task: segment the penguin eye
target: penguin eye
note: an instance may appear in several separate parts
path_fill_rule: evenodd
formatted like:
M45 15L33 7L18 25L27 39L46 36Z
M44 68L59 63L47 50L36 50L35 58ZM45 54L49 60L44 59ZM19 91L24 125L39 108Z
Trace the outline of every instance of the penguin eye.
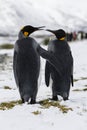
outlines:
M23 33L26 38L29 34L28 32L27 32L25 32Z

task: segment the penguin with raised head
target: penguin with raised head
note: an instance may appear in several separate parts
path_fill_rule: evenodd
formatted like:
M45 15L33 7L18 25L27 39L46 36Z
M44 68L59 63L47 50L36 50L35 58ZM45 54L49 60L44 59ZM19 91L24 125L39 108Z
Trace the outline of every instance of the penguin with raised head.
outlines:
M40 68L40 56L41 56L46 59L49 63L53 65L54 67L59 73L61 75L60 71L57 67L59 64L56 59L54 55L50 54L49 52L45 50L38 44L34 38L30 37L30 33L31 34L35 31L39 30L43 30L42 28L45 26L39 27L33 27L29 25L25 26L20 30L18 37L18 39L15 44L14 49L13 64L13 68L15 80L17 85L19 89L20 96L22 100L23 104L25 102L29 102L29 98L30 99L30 103L32 104L36 103L36 99L38 88L38 80Z
M52 99L54 100L58 100L58 95L62 96L63 98L63 100L68 100L70 88L71 83L73 87L73 59L72 54L70 48L70 47L67 42L66 39L66 34L64 30L62 29L58 29L60 30L46 30L52 33L56 36L56 39L55 40L51 40L48 45L48 53L49 51L51 55L55 55L53 56L55 57L57 61L56 61L58 64L59 65L55 67L58 68L59 72L55 68L52 64L49 63L51 62L46 61L45 70L45 82L47 86L49 86L50 76L53 82L52 85Z
M14 75L16 82L17 85L19 89L20 96L22 100L23 104L25 102L29 102L30 99L30 104L32 104L36 103L36 99L38 88L38 80L40 68L40 57L37 51L38 45L38 44L31 36L30 38L30 34L31 34L36 31L41 29L43 27L33 27L29 25L25 26L20 30L18 37L18 39L15 44L14 49L13 66Z

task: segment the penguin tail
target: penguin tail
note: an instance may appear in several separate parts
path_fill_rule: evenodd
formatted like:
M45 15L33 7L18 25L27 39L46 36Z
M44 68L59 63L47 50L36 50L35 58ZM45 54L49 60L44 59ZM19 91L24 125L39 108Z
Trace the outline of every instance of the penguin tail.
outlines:
M29 102L29 98L31 98L27 95L23 95L25 96L22 98L24 103L27 102Z

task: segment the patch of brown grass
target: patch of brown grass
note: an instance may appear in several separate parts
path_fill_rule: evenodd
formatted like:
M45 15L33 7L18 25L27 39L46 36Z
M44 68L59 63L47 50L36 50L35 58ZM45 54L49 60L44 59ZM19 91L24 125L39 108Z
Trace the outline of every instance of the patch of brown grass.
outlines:
M17 100L17 101L6 102L2 102L0 105L0 110L7 110L11 109L15 106L23 103L22 102L21 100Z
M67 113L70 109L72 112L73 109L68 107L64 105L62 105L57 101L50 101L48 99L40 101L40 105L44 108L48 108L52 106L55 107L56 107L63 113Z

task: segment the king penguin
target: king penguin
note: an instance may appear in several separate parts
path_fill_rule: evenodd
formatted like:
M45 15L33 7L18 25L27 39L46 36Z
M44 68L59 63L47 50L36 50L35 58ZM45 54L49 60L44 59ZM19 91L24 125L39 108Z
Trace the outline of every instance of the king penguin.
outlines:
M28 103L32 104L36 103L36 99L38 88L38 80L40 68L40 57L37 51L38 45L38 44L34 38L30 37L30 33L31 34L36 31L39 30L41 30L39 29L43 27L33 27L29 25L27 25L23 27L20 31L18 37L18 39L15 44L14 49L13 63L13 67L14 75L17 86L19 89L20 96L22 100L23 104L25 102L30 102Z
M73 87L73 58L70 47L66 40L66 34L64 30L63 29L55 30L48 30L48 29L46 30L52 33L56 36L56 39L54 40L49 41L48 46L48 53L49 51L51 55L55 55L53 56L55 57L57 61L56 62L58 63L58 67L56 64L56 70L55 67L51 64L49 63L51 62L46 61L45 70L45 82L47 86L49 86L50 76L52 80L52 100L58 100L58 95L62 96L63 98L63 100L68 100L70 88L71 83ZM60 71L57 71L58 70Z
M33 27L29 25L25 26L20 30L18 37L18 39L15 43L14 50L13 63L13 67L14 75L17 86L19 89L20 96L22 100L23 104L25 102L29 102L30 99L30 104L32 104L36 103L36 99L38 88L38 80L40 69L40 56L41 56L45 59L58 71L59 75L61 75L61 73L58 67L59 65L60 67L60 63L58 62L53 54L50 54L50 52L44 49L38 44L34 38L30 37L30 33L31 34L35 31L39 30L43 30L42 28L45 26L39 27Z

